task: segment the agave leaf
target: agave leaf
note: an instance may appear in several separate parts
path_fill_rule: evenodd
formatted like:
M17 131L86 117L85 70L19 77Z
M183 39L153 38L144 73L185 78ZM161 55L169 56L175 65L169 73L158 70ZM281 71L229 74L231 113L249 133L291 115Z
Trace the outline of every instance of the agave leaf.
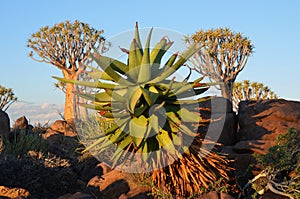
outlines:
M131 136L126 136L120 143L117 148L117 149L113 155L111 159L112 160L113 160L112 168L113 166L114 168L116 164L119 160L121 156L125 151L124 149L129 145L132 141L130 137Z
M70 83L83 86L94 88L105 89L114 89L112 90L124 89L128 87L124 85L119 85L107 83L99 82L101 81L96 82L82 81L72 80L53 76L51 77L61 82Z
M180 117L179 119L175 112L168 112L166 113L167 117L172 119L172 122L169 122L171 130L171 132L178 132L179 130L178 126L180 126L181 122Z
M96 107L98 106L102 106L104 107L109 106L111 107L111 111L118 110L122 110L126 109L126 104L125 104L122 102L116 101L112 101L114 102L93 102Z
M171 134L172 140L175 146L182 146L183 143L182 138L182 137L175 133L173 133Z
M165 52L165 47L167 43L167 39L163 38L155 45L155 46L152 50L150 56L150 64L155 64L160 65L161 59L163 56L163 55L166 51Z
M138 117L142 114L144 113L144 112L148 107L148 105L146 104L142 104L141 106L134 108L134 114L137 118Z
M126 90L125 89L115 90L114 91L109 89L108 90L107 88L105 93L113 99L112 101L122 102L124 103L126 102L126 98L124 96L124 92L126 92Z
M177 53L174 53L168 60L163 67L164 72L165 71L174 64L175 61L178 55L178 51Z
M93 80L98 81L99 79L113 81L115 80L108 75L108 74L103 71L97 70L93 68L93 71L87 72L87 73Z
M186 84L179 88L174 90L174 95L176 96L183 93L183 94L188 91L191 90L189 91L194 91L194 97L196 93L195 94L195 90L194 88L195 84L193 83L186 83ZM201 88L204 90L199 90L197 91L201 93L200 94L204 92L210 88L208 87L204 88ZM198 87L203 87L207 85L205 84L204 84Z
M172 102L170 102L171 104L178 105L189 105L196 104L206 101L210 99L211 99L213 98L209 96L207 97L200 98L193 100L179 100ZM169 102L168 100L167 103L169 103Z
M170 124L177 126L182 132L192 137L194 137L198 134L197 133L192 132L188 127L181 122L179 124L178 120L174 119L176 118L171 116L172 115L168 116L167 114L167 120L168 120ZM161 111L158 112L162 115L163 115L163 112Z
M115 134L111 134L111 137L110 135L109 140L113 143L117 143L121 140L126 136L128 136L128 133L124 131L125 128L127 124L124 124L123 126L117 129L114 133Z
M121 157L124 153L125 152L126 152L125 150L118 148L117 149L112 156L111 159L113 162L111 167L114 168L115 168L115 167L119 161Z
M106 129L103 130L105 135L107 135L107 136L113 133L127 122L130 118L131 117L127 117L127 118L120 119L115 123L112 124L110 128Z
M146 118L143 115L137 118L132 118L129 122L129 129L130 135L132 139L133 143L136 148L139 148L146 134L148 126L148 119Z
M200 49L201 48L197 46L199 45L194 45L196 46L191 47L184 52L183 53L179 59L174 64L161 74L157 77L150 81L150 83L157 83L162 81L166 79L180 68L192 55Z
M141 67L140 68L137 81L139 83L149 81L151 77L151 73L150 56L149 52L150 46L150 42L153 29L152 27L148 35L148 36L144 50L144 54L143 55L142 60L139 67Z
M94 61L96 61L96 62L102 69L106 73L112 78L113 78L115 82L117 82L122 85L125 85L129 86L134 84L130 82L125 79L121 76L114 70L113 66L115 66L111 60L111 59L100 55L98 56L97 57L91 54L90 56L91 56Z
M108 105L108 103L103 105L91 104L80 103L79 105L86 108L100 111L110 111L112 110L111 106Z
M198 114L197 114L193 112L192 112L185 108L181 108L178 112L178 113L181 118L183 122L191 122L198 123L203 120L202 119Z
M89 145L86 149L84 149L82 153L84 153L90 150L96 146L101 144L103 148L107 146L105 146L100 143L104 143L105 145L109 145L111 144L110 140L109 142L106 136L103 137L102 137L96 140L93 144Z
M121 62L118 60L105 56L101 55L100 58L105 65L109 65L110 66L115 70L121 74L123 74L123 75L127 73L129 69L127 65L122 62ZM97 71L101 72L101 71L97 69ZM95 71L95 68L94 69Z
M130 50L128 58L128 63L129 71L127 73L133 80L137 80L138 76L139 68L140 63L137 56L137 52L136 51L140 49L136 49L137 44L135 39L133 39L130 46Z
M116 111L112 112L104 111L105 112L101 112L101 116L107 118L113 118L111 119L116 118L127 118L131 115L130 114L126 112L122 112L122 113Z
M157 117L155 114L151 114L153 115L150 115L149 120L149 126L151 126L155 133L158 134L160 130L158 119L158 115Z
M201 94L205 92L210 88L208 87L205 88L196 89L192 89L185 92L176 94L177 95L173 95L176 96L178 98L183 98L194 97ZM172 95L173 96L168 96L170 97L174 96Z
M141 148L142 148L142 158L145 163L147 160L148 160L150 151L149 152L148 146L148 142L150 141L146 140L143 144Z
M148 105L151 106L155 103L159 96L159 92L157 90L154 86L152 86L148 89L150 90L141 87L142 92L145 99Z
M154 59L152 63L150 59L150 61L152 66L151 68L151 72L152 78L157 77L163 71L166 66L164 64L162 68L160 68L161 66L161 60L164 55L167 51L173 44L173 42L169 42L165 44L163 47L163 49L160 49L159 52L155 58L152 59ZM177 55L176 54L175 59L174 56L171 56L170 59L172 58L174 58L174 61L175 61ZM171 64L172 66L173 62L169 62L170 66ZM152 57L152 52L151 55Z
M138 22L136 22L135 31L135 36L134 37L136 41L136 43L138 47L138 50L139 48L141 50L141 54L143 54L141 42L138 28Z
M82 98L93 101L98 102L111 102L112 100L111 96L106 93L108 92L99 92L101 93L92 94L78 93L74 93L77 95Z
M156 135L156 139L157 139L161 147L168 151L171 154L176 154L176 150L171 138L170 137L168 132L162 129L161 132L161 133Z
M138 102L139 101L142 94L142 91L140 87L138 86L134 87L130 87L128 90L128 96L129 94L128 98L129 98L128 108L131 113L134 113L134 110Z

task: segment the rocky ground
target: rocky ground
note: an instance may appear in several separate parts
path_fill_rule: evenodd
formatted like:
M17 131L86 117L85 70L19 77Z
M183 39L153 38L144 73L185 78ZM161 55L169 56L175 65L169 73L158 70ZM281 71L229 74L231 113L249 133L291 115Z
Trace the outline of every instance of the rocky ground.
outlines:
M151 188L142 185L139 175L130 174L111 169L87 153L82 155L75 150L81 147L73 130L65 121L58 120L50 127L32 127L24 116L18 119L11 130L8 115L0 110L0 134L9 140L10 144L2 143L0 158L0 198L50 198L71 199L88 198L137 199L150 198ZM281 99L272 100L240 102L238 114L234 113L229 104L226 109L226 118L218 124L212 124L211 129L217 129L221 123L225 123L219 140L223 145L219 150L228 154L230 158L234 159L235 175L240 188L256 175L262 169L256 164L253 154L266 154L270 146L274 146L276 138L281 134L286 133L292 127L300 131L300 102L289 101ZM218 199L238 198L238 193L232 196L214 191L197 198ZM216 116L224 110L218 110L218 103L224 104L224 99L217 99L214 103ZM268 192L260 197L264 199L271 198L285 198ZM211 107L213 104L202 104L202 107Z

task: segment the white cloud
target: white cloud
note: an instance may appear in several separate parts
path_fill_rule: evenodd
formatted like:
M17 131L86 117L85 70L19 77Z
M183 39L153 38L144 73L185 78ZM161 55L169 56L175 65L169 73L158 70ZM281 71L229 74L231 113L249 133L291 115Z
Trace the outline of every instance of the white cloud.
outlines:
M11 127L14 124L15 120L24 115L28 120L30 124L35 125L38 123L42 124L42 125L49 122L49 124L50 124L59 119L61 119L61 117L58 113L63 113L64 105L62 104L53 104L45 103L41 105L39 104L35 104L23 102L17 102L13 104L12 104L7 111L8 114L10 118L11 123Z

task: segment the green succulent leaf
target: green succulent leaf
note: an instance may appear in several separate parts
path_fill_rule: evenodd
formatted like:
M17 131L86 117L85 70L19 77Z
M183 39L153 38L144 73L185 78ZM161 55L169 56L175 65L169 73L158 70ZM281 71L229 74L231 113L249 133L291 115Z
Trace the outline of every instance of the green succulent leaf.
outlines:
M114 79L110 77L107 73L98 69L94 68L90 66L86 66L92 69L94 71L87 72L88 76L90 76L94 81L98 81L99 79L113 81Z
M114 89L112 90L124 89L128 87L126 86L113 84L109 83L105 83L98 81L98 82L80 81L62 78L57 77L53 76L51 76L55 79L61 82L68 83L70 83L83 86L94 88L105 89Z
M157 115L153 114L151 116L150 114L149 121L149 126L151 126L155 133L158 134L160 130L159 124L159 120Z
M134 87L132 87L128 89L128 96L129 94L128 98L129 98L128 108L131 113L134 114L134 111L136 106L139 101L142 94L142 89L138 86Z
M137 82L139 83L149 81L151 77L151 73L150 56L150 52L149 54L150 46L150 42L153 29L154 28L152 28L149 33L148 36L144 50L144 52L139 68L140 66L139 75L138 73L138 78Z
M162 81L166 79L180 68L194 53L200 50L200 47L197 45L195 45L186 50L174 64L167 69L159 76L150 81L150 83L157 83Z
M78 93L74 93L76 94L80 97L85 99L97 102L110 102L112 101L112 97L106 92L99 92L101 93L92 94Z
M136 148L139 148L147 132L148 124L148 119L144 116L143 115L137 118L132 118L129 123L129 129L130 135L132 139L133 143Z
M130 82L123 78L122 77L122 76L117 73L114 69L116 67L114 61L111 59L104 56L99 55L101 54L96 54L95 56L91 54L92 59L101 67L103 71L109 75L114 81L114 82L118 82L120 84L128 86L132 85L134 84ZM126 66L127 65L123 66L126 67Z
M128 136L128 133L125 131L124 130L127 125L128 124L124 124L122 127L117 129L114 133L115 134L111 134L111 137L110 135L109 140L113 143L117 143L121 140L126 136Z
M164 130L161 130L161 133L156 136L157 139L161 147L168 151L171 154L176 154L176 150L172 140L170 137L168 132Z
M159 96L159 92L157 90L154 86L152 86L148 89L150 90L141 87L142 92L145 99L148 105L151 106L155 103Z
M178 113L180 116L183 122L187 122L200 123L198 122L202 121L201 115L200 117L198 114L197 114L193 112L192 112L185 108L181 108L178 112Z

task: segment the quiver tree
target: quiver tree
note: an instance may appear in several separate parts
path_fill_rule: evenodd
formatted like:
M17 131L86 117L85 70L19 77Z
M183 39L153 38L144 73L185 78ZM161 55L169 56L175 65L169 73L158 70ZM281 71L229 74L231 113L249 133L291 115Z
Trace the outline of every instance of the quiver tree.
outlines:
M253 46L248 38L243 36L241 33L236 33L227 28L220 28L216 29L211 29L206 31L202 30L198 31L186 40L188 45L192 45L195 43L200 43L203 47L202 51L198 51L191 60L193 66L196 71L203 75L206 75L214 81L223 83L220 87L223 96L231 101L232 99L232 94L233 84L236 79L237 75L243 70L247 62L248 58L253 52Z
M12 104L16 101L17 101L17 96L16 98L13 92L12 88L5 88L5 87L0 85L0 110L6 111L10 106Z
M86 68L85 63L88 58L92 48L99 48L103 43L104 39L102 36L103 30L98 31L88 25L88 24L80 22L76 20L74 23L67 21L56 24L52 27L44 26L37 32L32 34L28 42L27 46L33 50L29 53L30 57L37 61L48 63L53 65L62 71L64 78L72 80L78 80L79 77ZM75 116L74 109L76 101L74 94L79 88L73 84L67 83L64 88L66 94L65 101L64 116L66 120L72 120ZM38 59L34 58L34 53L40 58Z
M277 99L278 97L268 86L264 86L262 83L254 82L251 83L250 80L245 80L242 82L235 82L234 85L232 94L233 106L236 111L238 110L238 105L240 101L251 100L270 99Z

